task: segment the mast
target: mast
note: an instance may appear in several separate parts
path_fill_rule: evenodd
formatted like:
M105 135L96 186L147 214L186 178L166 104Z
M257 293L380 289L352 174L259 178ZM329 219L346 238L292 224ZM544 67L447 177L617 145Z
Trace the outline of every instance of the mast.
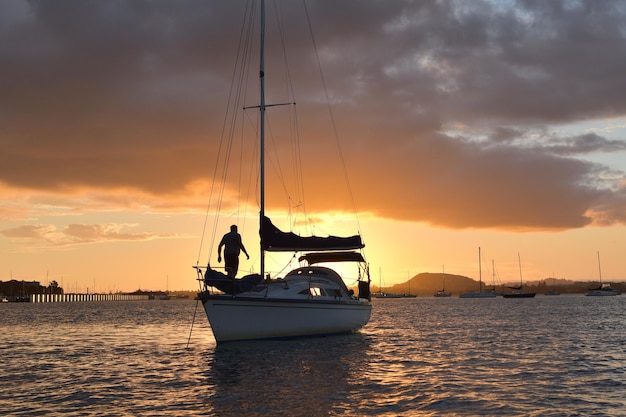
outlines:
M265 63L265 1L261 0L260 19L260 68L259 72L260 86L260 102L259 106L260 114L260 220L260 256L260 274L263 279L265 276L265 254L263 242L263 226L265 214L265 160L264 156L265 136L265 112L266 108L265 101L265 81L264 77Z
M520 287L522 287L523 286L521 262L521 258L519 252L518 253L518 262L519 266L520 280Z
M479 256L479 292L482 293L482 278L481 259L481 249L479 246L478 250Z
M599 273L600 285L602 285L602 281L601 268L600 259L599 250L597 253L598 265Z
M442 291L445 292L445 265L442 265Z

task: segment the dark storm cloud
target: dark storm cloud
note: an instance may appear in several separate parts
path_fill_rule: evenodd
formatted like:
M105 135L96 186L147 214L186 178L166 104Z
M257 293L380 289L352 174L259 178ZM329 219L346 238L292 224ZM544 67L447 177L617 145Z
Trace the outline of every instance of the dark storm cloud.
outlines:
M385 217L427 222L450 227L565 228L583 226L600 217L605 224L624 221L617 187L596 187L595 178L602 169L576 158L591 152L624 151L623 142L592 134L561 136L550 133L549 125L626 115L626 68L625 49L626 5L617 1L521 1L517 2L461 1L328 1L306 3L345 149L359 163L350 177L368 179L366 209ZM152 193L173 192L213 172L202 160L217 146L246 1L20 1L0 2L0 125L0 181L12 187L52 191L83 187L140 189ZM290 60L302 103L314 106L320 89L299 82L316 71L309 44L301 2L269 3L268 16L284 15L287 49L296 56ZM477 131L482 141L471 137Z

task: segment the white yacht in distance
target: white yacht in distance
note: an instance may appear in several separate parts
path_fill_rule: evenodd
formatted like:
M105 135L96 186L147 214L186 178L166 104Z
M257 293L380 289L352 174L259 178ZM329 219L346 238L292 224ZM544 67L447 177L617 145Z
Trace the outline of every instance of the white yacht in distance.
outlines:
M618 290L613 288L610 284L603 285L602 280L602 276L600 262L600 256L598 250L597 254L599 274L600 283L598 287L589 290L586 294L586 296L616 296L621 294L622 292Z
M478 250L479 256L479 291L470 291L459 295L459 298L496 298L497 296L495 292L487 292L483 291L482 277L481 258L481 251L479 246Z
M445 271L443 266L442 269L442 289L434 293L434 297L443 298L450 297L451 293L445 291Z

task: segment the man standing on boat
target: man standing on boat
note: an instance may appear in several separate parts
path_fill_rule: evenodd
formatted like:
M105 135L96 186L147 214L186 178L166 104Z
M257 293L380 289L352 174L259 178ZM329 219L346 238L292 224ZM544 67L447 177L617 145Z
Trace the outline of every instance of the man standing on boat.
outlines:
M240 251L243 251L249 260L249 256L242 242L241 234L240 236L236 225L231 225L230 232L224 235L218 246L218 262L221 262L222 258L222 248L224 245L224 254L225 268L227 275L233 278L236 276L238 269Z

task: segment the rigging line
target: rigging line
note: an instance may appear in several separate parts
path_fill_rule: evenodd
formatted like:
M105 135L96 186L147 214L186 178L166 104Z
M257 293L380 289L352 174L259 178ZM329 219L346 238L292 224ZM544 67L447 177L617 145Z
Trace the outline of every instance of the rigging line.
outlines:
M221 174L221 183L216 213L218 217L222 210L222 205L224 201L224 194L226 189L229 166L231 158L239 112L241 108L241 103L244 98L243 91L247 91L247 75L249 71L251 61L250 57L252 49L252 41L254 37L254 24L255 8L253 7L247 10L246 17L244 21L240 43L237 54L236 67L239 71L237 81L233 77L233 83L231 86L231 92L236 86L235 100L233 100L230 109L231 118L227 137L228 137L224 161ZM212 245L216 245L217 231L219 224L217 220L213 223L212 240ZM236 213L240 213L239 198ZM214 248L212 246L209 252L209 260ZM240 182L238 192L240 196L241 184ZM243 32L245 27L247 27L247 32ZM254 1L250 4L254 5Z
M342 166L344 177L346 181L349 195L357 221L357 225L360 235L361 233L361 228L355 201L350 182L344 156L339 138L335 120L331 105L325 80L323 73L320 59L309 14L308 8L306 4L306 0L303 0L303 3L308 25L309 30L313 45L320 75L325 95L330 118L332 123L335 140L338 150Z
M248 35L246 45L247 46L245 55L246 59L245 63L242 67L240 82L240 88L238 96L242 98L237 104L237 109L242 109L244 116L246 107L241 107L241 102L245 103L246 100L242 92L248 92L249 77L245 76L250 73L252 46L254 35L254 23L256 20L251 17L250 23L248 25ZM243 178L245 139L245 133L246 117L241 117L240 142L239 173L238 195L241 196L243 190L242 184ZM242 233L245 228L245 222L247 216L249 205L251 189L251 179L253 170L250 170L244 201L246 202L244 211L242 215L241 206L241 198L240 196L237 200L237 222L243 215L243 224L241 225ZM252 161L255 161L256 147L252 146L253 152ZM233 119L233 139L235 128L235 119ZM250 126L255 126L252 122Z
M232 147L234 143L235 130L238 119L239 110L241 106L240 104L243 96L242 91L248 90L243 86L247 85L245 76L248 72L250 61L251 42L253 29L253 24L247 23L248 30L242 53L238 55L237 63L239 63L239 57L241 57L241 61L239 76L237 86L236 99L232 107L232 116L229 128L228 139L228 144L222 173L219 203L219 212L221 212L221 205L224 200L223 198L226 187L229 161L231 160ZM217 235L217 221L214 224L213 243ZM239 199L238 201L236 213L240 212ZM237 189L241 191L241 178ZM250 13L250 21L253 21L253 12ZM242 165L240 162L240 169Z
M243 214L244 224L242 228L245 229L245 223L248 217L249 211L251 206L250 202L256 195L256 183L258 180L258 171L256 168L255 164L258 159L257 148L256 144L251 147L252 151L250 169L248 172L246 189L245 202L246 200L245 209ZM246 121L245 110L244 113L244 117L242 117L241 132L241 140L242 152L245 134L244 133L244 126ZM255 179L255 173L257 174Z
M304 176L302 170L302 154L300 144L296 103L295 94L287 52L286 42L285 44L286 35L283 14L281 14L276 6L274 9L277 23L283 56L283 60L285 67L285 72L287 95L288 100L294 106L292 111L288 111L293 120L290 124L291 130L292 154L294 170L294 179L295 193L296 200L300 201L302 205L302 209L305 219L307 218L306 209L304 187ZM295 224L296 218L291 221ZM293 223L289 226L293 229Z
M237 96L233 93L236 79L237 79L237 69L244 65L239 63L239 58L245 56L242 52L242 45L245 46L245 28L250 26L247 20L252 19L253 7L251 10L249 3L245 13L241 29L236 56L237 58L233 69L228 99L220 136L220 142L213 174L213 179L209 193L209 197L206 208L205 219L196 264L199 264L201 256L205 238L209 214L213 204L213 199L215 191L216 180L224 145L229 115L236 112L230 110L232 104L233 109L237 108L236 100L241 90L239 88ZM224 180L221 183L216 211L217 216L221 211L221 202L224 191ZM212 232L211 244L209 250L209 259L213 248L217 227L217 222L214 222L214 226ZM239 75L239 82L237 85L241 86L241 75ZM250 36L250 29L248 29L248 39Z
M278 148L276 145L275 136L273 133L272 125L269 118L266 112L266 137L268 133L271 140L272 147L274 154L274 158L272 158L272 154L268 152L266 156L269 163L273 168L279 178L283 191L287 197L288 202L292 200L288 187L286 186L286 182L282 167L280 163L280 159L278 156Z
M287 263L285 263L282 268L275 273L274 276L280 276L292 263L296 258L296 254L294 253Z
M272 152L268 152L270 147L267 147L265 156L267 161L272 167L278 178L284 194L289 202L293 199L289 190L283 168L280 162L282 160L278 156L278 147L276 141L276 136L273 131L270 115L265 112L266 142L267 145L269 136ZM279 12L278 8L274 6L275 17L276 21L282 48L283 58L286 70L286 74L287 96L290 101L283 103L265 104L265 108L288 105L292 106L296 103L292 100L293 96L293 86L287 61L285 42L284 19ZM290 124L291 127L290 136L294 136L293 124ZM301 193L296 185L296 193L301 195ZM260 106L251 106L245 108L257 108ZM301 166L294 163L295 167Z

